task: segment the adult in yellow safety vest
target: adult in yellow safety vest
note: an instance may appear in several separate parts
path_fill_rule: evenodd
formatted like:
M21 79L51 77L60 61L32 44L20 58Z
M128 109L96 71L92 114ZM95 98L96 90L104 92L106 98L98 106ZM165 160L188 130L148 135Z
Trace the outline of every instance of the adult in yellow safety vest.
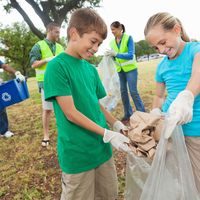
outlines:
M47 35L45 39L35 44L30 52L30 63L32 68L35 69L37 82L38 82L39 92L41 92L42 103L43 107L43 112L42 119L43 123L44 137L42 141L42 146L45 147L49 145L49 130L50 118L51 110L53 110L53 107L52 102L47 102L46 100L45 102L43 84L45 71L47 67L47 63L52 60L56 56L64 51L64 48L59 44L55 41L58 41L60 33L60 26L54 22L50 22L46 27Z
M120 81L120 89L122 98L122 102L124 107L124 116L121 121L125 123L129 121L131 115L133 115L133 111L130 104L129 96L128 91L127 84L128 82L129 90L130 94L132 98L136 108L136 110L144 112L146 112L140 96L137 89L137 79L138 75L136 58L135 57L135 51L134 42L132 36L125 34L125 26L119 22L117 21L116 21L112 23L110 27L113 34L115 38L110 42L110 45L111 49L105 52L105 56L110 56L114 57L114 59L119 77Z

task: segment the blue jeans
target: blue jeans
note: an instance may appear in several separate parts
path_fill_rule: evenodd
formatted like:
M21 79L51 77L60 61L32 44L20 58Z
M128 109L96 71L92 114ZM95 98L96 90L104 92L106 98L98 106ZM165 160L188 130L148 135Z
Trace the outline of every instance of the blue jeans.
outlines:
M6 108L0 108L0 134L3 135L8 131L8 120L7 115Z
M118 74L119 74L120 84L120 89L122 98L122 102L124 107L124 113L125 113L124 117L125 119L129 119L132 114L133 116L133 112L130 103L128 92L127 84L128 82L129 91L135 105L137 111L139 111L146 112L140 96L137 90L137 79L138 73L137 69L132 70L128 72L124 72L123 68Z

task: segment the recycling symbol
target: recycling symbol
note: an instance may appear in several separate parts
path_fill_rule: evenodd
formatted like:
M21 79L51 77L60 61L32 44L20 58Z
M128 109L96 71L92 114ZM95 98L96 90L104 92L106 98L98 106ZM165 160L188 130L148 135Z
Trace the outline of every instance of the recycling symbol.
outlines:
M4 93L2 93L2 99L5 101L10 101L11 99L11 95L6 92Z

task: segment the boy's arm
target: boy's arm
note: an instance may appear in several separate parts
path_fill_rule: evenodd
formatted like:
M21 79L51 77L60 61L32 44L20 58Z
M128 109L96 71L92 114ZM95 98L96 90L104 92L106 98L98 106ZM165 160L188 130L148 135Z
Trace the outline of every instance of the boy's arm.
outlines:
M118 150L126 151L130 151L132 150L128 147L127 143L129 143L129 139L122 134L121 134L117 132L111 131L103 128L98 125L81 113L75 108L72 96L56 96L56 99L58 103L65 115L68 120L88 130L103 136L103 141L106 143L111 142L112 145Z
M100 108L104 115L106 119L106 120L109 124L113 126L115 122L119 121L112 115L99 103L100 104Z
M72 96L56 96L56 99L61 108L65 115L68 120L88 130L96 133L100 135L104 136L104 128L101 127L88 118L80 112L75 108Z
M106 119L106 123L107 122L111 125L112 125L114 130L118 132L120 132L121 129L125 128L124 124L123 123L119 121L104 108L100 103L99 101L101 111L102 111Z

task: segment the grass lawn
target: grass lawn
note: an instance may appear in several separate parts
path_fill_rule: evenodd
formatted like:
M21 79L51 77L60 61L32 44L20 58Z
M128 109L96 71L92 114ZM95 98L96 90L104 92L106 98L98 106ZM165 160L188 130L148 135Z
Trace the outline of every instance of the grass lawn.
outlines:
M7 110L9 122L9 130L16 134L11 138L0 138L0 199L12 200L17 199L36 199L57 200L60 198L61 190L61 170L59 166L57 155L57 130L55 117L53 112L52 114L50 126L50 145L46 148L41 148L41 140L43 139L42 116L42 109L40 93L39 94L36 79L37 78L29 78L27 82L30 96L30 98L17 104L7 107ZM147 112L150 111L155 93L155 82L154 77L157 64L160 60L155 60L138 63L138 90ZM113 148L116 167L118 175L119 185L119 195L118 200L123 199L125 188L126 158L126 153L117 151ZM121 119L123 116L123 108L121 100L117 107L111 112L117 119ZM131 104L134 111L135 109L132 99Z

